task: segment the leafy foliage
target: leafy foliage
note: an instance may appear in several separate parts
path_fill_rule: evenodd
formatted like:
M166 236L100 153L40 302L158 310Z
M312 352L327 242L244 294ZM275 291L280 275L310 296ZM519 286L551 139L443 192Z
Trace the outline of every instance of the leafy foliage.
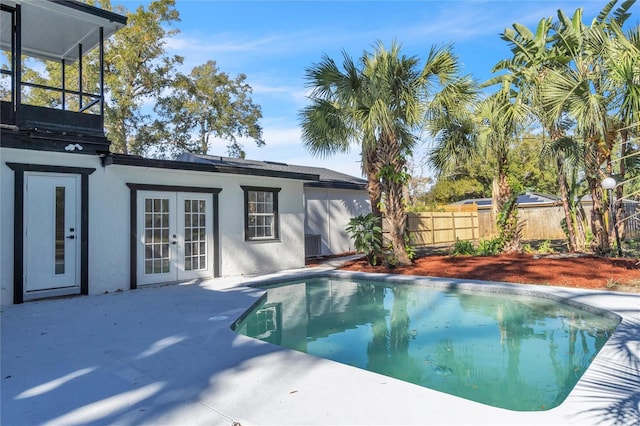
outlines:
M510 44L513 57L496 65L495 70L505 71L519 89L525 93L532 113L550 138L557 167L565 217L565 225L571 250L579 249L587 237L580 218L572 204L570 179L580 173L584 178L592 200L591 229L594 239L591 249L606 254L610 246L608 233L605 228L602 190L600 183L604 176L611 175L616 164L614 158L617 150L620 157L629 158L629 154L639 149L629 143L633 133L638 134L640 118L640 100L637 81L637 73L640 66L640 47L637 24L627 35L621 29L628 20L634 0L624 1L616 8L617 0L607 2L596 19L587 24L583 23L583 9L578 9L570 16L559 9L556 22L548 17L540 21L535 33L521 24L515 24L503 33L502 38ZM627 170L625 162L618 162L620 182L624 181ZM617 187L618 197L623 195L623 184ZM502 81L505 77L495 77L494 82ZM579 154L578 161L574 161L575 154Z
M258 146L263 146L262 131L258 121L262 116L260 107L251 101L252 88L246 83L246 77L243 73L233 78L226 73L220 71L215 62L211 60L202 65L194 67L189 75L178 74L173 85L173 90L167 95L160 97L155 109L160 118L154 123L159 136L157 139L164 142L161 146L155 146L170 154L180 153L185 151L206 154L209 150L211 136L229 141L228 150L230 156L244 158L243 146L238 142L237 137L252 137Z
M383 246L382 229L380 225L380 218L372 213L354 217L350 220L346 230L354 241L356 251L364 253L370 266L376 266L379 258L383 252Z
M441 204L447 204L470 198L490 198L492 194L493 180L496 174L497 164L494 157L482 154L473 156L457 163L448 173L439 174L435 182L427 192L414 197L424 203ZM552 162L541 160L541 153L545 144L544 136L526 132L516 137L508 154L509 174L510 179L524 192L528 191L549 194L558 194L557 172Z
M476 249L472 242L467 240L463 240L457 239L455 243L450 250L450 254L455 256L464 255L476 255Z
M417 255L417 254L414 247L410 244L410 239L408 235L406 235L405 238L405 250L408 258L412 261L414 261Z
M168 54L166 47L169 40L179 32L175 25L181 20L174 0L153 0L131 12L120 6L117 11L127 16L128 24L112 36L105 45L105 90L107 102L105 106L105 127L112 151L127 154L170 157L185 151L204 153L208 152L210 136L227 140L229 154L241 157L245 154L237 138L244 137L253 138L258 146L264 145L261 126L257 123L262 116L260 107L251 100L251 89L243 73L233 78L217 68L215 61L194 67L189 75L178 73L176 68L184 62L181 56ZM62 77L61 64L45 60L40 67L41 60L34 65L29 61L23 72L24 80L43 85L57 87ZM98 51L91 51L83 60L83 92L98 93L99 71ZM25 102L39 106L60 107L61 97L53 91L36 88L25 93ZM73 91L78 89L78 63L65 66L65 86ZM68 93L65 107L71 110L77 109L79 98ZM147 113L143 107L145 103L155 103L155 115ZM100 7L111 11L110 1L102 0ZM98 1L88 0L88 4L97 5Z
M407 172L407 160L418 140L417 135L428 113L429 99L434 96L436 89L455 81L459 66L450 46L431 49L422 68L418 57L402 55L401 46L394 42L388 50L380 41L372 52L365 51L358 62L344 52L341 66L325 55L319 63L311 65L306 71L306 79L311 90L310 104L300 112L303 143L313 155L326 156L348 151L352 145L360 145L363 171L368 180L368 189L372 208L375 214L380 216L382 200L390 226L390 238L395 256L402 265L410 263L403 240L405 224L405 201L404 188L410 177ZM454 104L454 91L450 91L448 102Z
M474 246L473 242L466 240L462 240L458 239L454 245L450 248L450 254L456 256L462 255L481 256L494 256L502 252L504 245L504 240L498 237L488 240L480 240L477 247Z
M537 250L538 253L543 254L551 254L555 253L555 252L554 248L553 248L550 240L544 240L540 245Z
M480 256L493 256L498 254L502 252L505 242L500 237L496 237L496 238L488 240L480 240L476 253Z
M111 101L105 107L105 125L108 136L112 142L112 150L116 152L136 154L143 154L145 149L156 141L144 137L150 134L144 129L151 123L151 116L142 112L142 104L145 100L159 96L162 91L171 87L177 66L183 62L183 58L177 55L169 56L165 47L168 39L180 31L171 27L180 20L179 13L175 8L175 0L153 0L146 9L141 5L133 12L127 13L128 25L119 31L110 39L105 56L105 88Z

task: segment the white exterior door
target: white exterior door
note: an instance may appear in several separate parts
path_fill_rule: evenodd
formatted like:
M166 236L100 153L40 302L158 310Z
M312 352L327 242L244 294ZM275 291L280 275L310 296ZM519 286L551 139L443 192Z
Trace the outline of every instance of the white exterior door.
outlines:
M68 289L79 288L80 266L79 246L80 242L79 214L80 202L80 175L28 172L25 176L24 219L24 295L47 290Z
M137 273L138 284L142 285L156 283L176 281L197 278L213 277L212 251L213 245L213 224L211 196L209 194L155 191L139 191L137 197L138 212L137 223L138 234Z

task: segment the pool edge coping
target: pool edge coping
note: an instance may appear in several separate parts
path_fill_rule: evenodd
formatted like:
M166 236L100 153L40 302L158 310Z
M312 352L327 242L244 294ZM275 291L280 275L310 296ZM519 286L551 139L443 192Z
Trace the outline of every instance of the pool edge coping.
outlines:
M517 411L488 406L497 410L505 410L515 414L522 413L532 415L545 413L563 415L566 420L582 414L573 412L572 407L583 404L585 397L582 393L589 392L585 383L595 383L603 379L596 375L608 369L609 358L613 358L618 349L615 345L616 337L624 327L640 328L640 294L566 287L478 280L411 275L337 270L333 269L311 270L306 269L283 272L266 276L254 276L238 285L258 289L263 286L303 279L326 277L343 279L356 278L375 281L400 283L419 282L423 285L441 289L454 288L471 291L484 291L490 293L512 294L538 297L562 303L594 313L603 315L619 321L615 330L597 354L563 402L557 406L543 411ZM605 305L598 299L612 296L625 296L637 300L638 304L635 308L635 315L629 314L628 309ZM634 365L626 366L637 376L640 372L640 358L637 358ZM455 398L484 405L461 397L444 393ZM243 316L253 307L248 307ZM583 410L586 414L593 409ZM583 298L588 300L574 300ZM280 347L285 350L291 349ZM442 392L430 389L435 392Z

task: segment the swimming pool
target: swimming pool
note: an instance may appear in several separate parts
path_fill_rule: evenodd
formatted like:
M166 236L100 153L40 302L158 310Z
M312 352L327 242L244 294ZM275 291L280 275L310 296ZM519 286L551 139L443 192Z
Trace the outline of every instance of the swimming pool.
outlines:
M520 411L540 411L555 407L564 400L617 326L620 319L611 314L586 310L542 298L512 294L442 289L425 286L366 280L324 278L320 277L282 283L268 287L265 296L233 325L236 332L281 346L382 374L429 388L493 406Z

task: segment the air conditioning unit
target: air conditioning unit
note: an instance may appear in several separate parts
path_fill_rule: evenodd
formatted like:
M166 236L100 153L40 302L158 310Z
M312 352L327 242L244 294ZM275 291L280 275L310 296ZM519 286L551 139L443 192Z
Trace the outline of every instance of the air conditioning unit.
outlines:
M318 257L322 255L322 249L321 234L305 234L305 257Z

